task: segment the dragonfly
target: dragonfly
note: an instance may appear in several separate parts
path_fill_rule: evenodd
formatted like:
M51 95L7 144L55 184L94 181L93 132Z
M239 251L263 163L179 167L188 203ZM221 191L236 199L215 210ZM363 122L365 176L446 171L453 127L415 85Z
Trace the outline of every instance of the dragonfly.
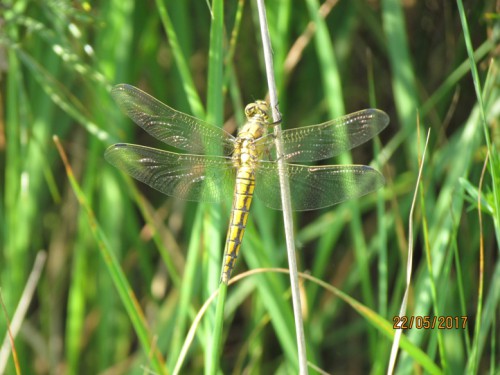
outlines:
M136 179L169 196L189 201L220 202L232 198L232 206L226 240L220 282L228 283L241 246L254 193L267 207L278 210L282 208L277 158L283 158L286 163L284 172L289 181L293 210L302 211L319 209L370 193L384 184L384 177L376 169L363 165L330 165L312 166L294 163L311 162L330 158L355 147L374 137L389 124L389 116L379 109L366 109L320 124L290 129L282 131L283 153L279 156L276 150L274 133L267 130L275 124L270 121L270 107L266 101L258 100L245 107L246 122L235 136L218 127L170 107L137 88L127 84L119 84L112 89L111 94L123 112L148 133L164 143L188 153L178 153L132 144L120 143L110 146L105 152L105 159L113 165Z

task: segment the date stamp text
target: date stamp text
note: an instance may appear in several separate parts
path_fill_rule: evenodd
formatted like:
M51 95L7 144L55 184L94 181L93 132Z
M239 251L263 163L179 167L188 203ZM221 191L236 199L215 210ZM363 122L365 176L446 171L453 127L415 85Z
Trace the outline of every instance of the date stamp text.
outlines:
M467 324L468 316L393 316L393 329L436 329L465 329Z

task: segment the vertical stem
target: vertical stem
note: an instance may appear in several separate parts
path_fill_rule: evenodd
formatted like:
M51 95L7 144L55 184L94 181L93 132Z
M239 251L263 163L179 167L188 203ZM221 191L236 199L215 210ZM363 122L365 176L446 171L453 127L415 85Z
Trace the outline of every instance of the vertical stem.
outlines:
M293 235L293 224L289 185L289 182L285 172L286 166L284 158L280 157L283 153L283 147L281 133L281 127L278 123L274 129L276 140L276 144L278 159L279 174L283 213L287 251L289 264L291 288L296 331L300 374L308 374L307 361L300 296L298 282L298 277L295 253L295 247ZM277 96L273 65L271 44L267 22L265 7L263 0L257 0L258 9L266 71L273 117L274 122L280 121L281 117L279 113Z
M222 124L223 114L223 53L224 15L224 0L212 0L212 20L210 32L210 40L207 94L207 114L206 118L209 123ZM211 309L209 313L207 322L214 322L214 326L213 331L207 330L207 338L206 343L210 345L207 351L208 355L205 359L205 374L216 375L220 370L220 362L223 334L222 336L224 317L224 313L227 291L227 284L219 283L219 293L218 300L215 312ZM209 207L209 220L206 221L208 231L205 231L211 239L207 250L210 255L211 259L220 259L221 240L218 234L218 230L221 217L216 215L215 207ZM209 269L209 280L206 291L208 295L211 291L211 287L217 282L219 282L219 265L217 262L210 262Z

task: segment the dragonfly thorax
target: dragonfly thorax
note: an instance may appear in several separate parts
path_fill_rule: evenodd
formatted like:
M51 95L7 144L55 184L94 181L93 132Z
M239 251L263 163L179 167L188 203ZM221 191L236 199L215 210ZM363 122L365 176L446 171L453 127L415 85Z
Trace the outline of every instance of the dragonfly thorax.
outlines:
M244 167L255 168L258 159L260 155L260 153L255 144L255 141L253 137L239 137L236 139L234 151L232 157L234 165L238 168Z

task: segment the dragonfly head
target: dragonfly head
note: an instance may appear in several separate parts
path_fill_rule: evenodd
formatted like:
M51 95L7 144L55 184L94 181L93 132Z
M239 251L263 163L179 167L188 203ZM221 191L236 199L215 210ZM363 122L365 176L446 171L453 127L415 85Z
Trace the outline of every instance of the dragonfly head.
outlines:
M255 119L262 119L267 122L269 122L270 114L270 108L267 102L262 100L258 100L254 102L247 105L245 109L245 114L248 120Z

